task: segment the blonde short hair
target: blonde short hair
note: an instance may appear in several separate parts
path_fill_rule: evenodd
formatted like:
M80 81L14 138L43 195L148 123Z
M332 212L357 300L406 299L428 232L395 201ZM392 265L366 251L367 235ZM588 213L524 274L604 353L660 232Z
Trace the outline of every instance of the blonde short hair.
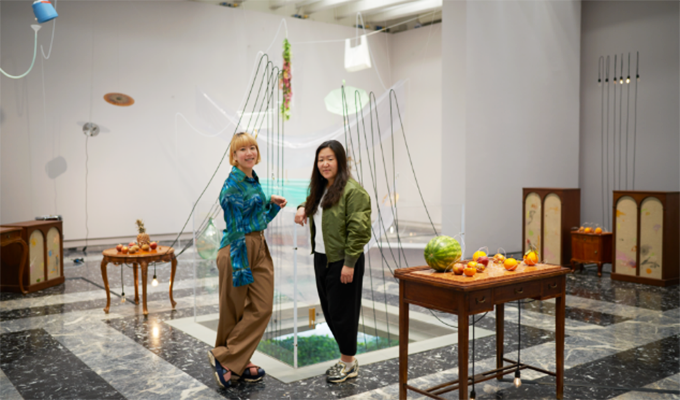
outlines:
M248 147L252 145L256 147L258 153L256 163L257 164L261 161L261 157L258 144L256 140L253 136L246 132L241 132L235 134L232 138L230 146L230 154L229 161L232 166L237 166L237 161L234 157L234 153L238 150L244 147Z

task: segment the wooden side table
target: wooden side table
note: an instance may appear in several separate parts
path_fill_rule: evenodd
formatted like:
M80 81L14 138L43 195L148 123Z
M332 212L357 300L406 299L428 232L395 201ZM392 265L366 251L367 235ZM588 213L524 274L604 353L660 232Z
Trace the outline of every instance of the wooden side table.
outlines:
M22 294L28 294L23 285L24 277L24 268L28 254L28 245L22 238L22 228L16 227L0 227L0 247L4 247L13 244L19 245L22 249L20 259L18 266L11 262L2 262L0 276L0 289L5 290L11 290L16 291L17 287Z
M556 396L559 400L563 397L564 375L565 306L565 276L571 270L557 265L541 264L531 267L522 264L513 272L506 271L503 267L490 263L486 270L471 277L459 276L452 273L438 273L426 266L397 269L394 273L400 284L399 303L399 397L403 400L407 399L407 389L431 398L444 399L438 395L458 389L460 399L468 399L468 383L470 379L468 371L469 322L472 315L490 311L496 307L496 369L474 375L475 383L495 379L501 379L503 375L515 372L519 368L536 370L556 377ZM426 389L415 388L407 384L408 369L409 303L458 315L458 363L459 379ZM556 372L551 372L532 366L503 358L504 316L504 303L528 298L540 300L555 298L556 318ZM504 365L504 361L514 363L509 365Z
M571 231L572 247L572 259L571 257L572 272L574 272L578 264L597 264L598 270L598 277L602 277L602 265L606 263L612 263L612 232L604 232L599 234L593 233L587 233Z
M142 277L143 307L143 314L148 315L147 304L147 278L148 264L151 262L171 262L171 276L169 284L169 297L174 310L176 303L173 298L173 292L174 279L176 271L177 261L172 247L160 246L155 250L148 251L143 251L133 254L124 254L117 251L115 247L103 251L103 259L101 263L101 272L106 291L107 299L107 304L104 310L105 314L109 312L110 304L110 292L107 273L107 264L110 262L118 265L130 262L133 266L135 289L135 304L139 304L138 288L139 284L137 266L141 266Z

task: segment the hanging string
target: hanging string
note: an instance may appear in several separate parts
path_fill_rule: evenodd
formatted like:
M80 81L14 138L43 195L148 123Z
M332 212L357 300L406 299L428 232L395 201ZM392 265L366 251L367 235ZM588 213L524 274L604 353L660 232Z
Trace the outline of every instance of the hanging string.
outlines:
M621 87L619 91L619 151L619 156L618 175L619 179L618 180L618 188L620 191L623 187L621 183L622 173L622 169L621 165L622 161L622 99L623 85L622 87L623 79L623 52L621 55L621 76L620 83Z
M636 60L636 73L635 94L635 98L634 121L634 132L633 157L632 180L632 190L635 190L635 176L636 170L635 166L636 154L637 146L636 148L637 114L637 109L638 87L638 83L640 78L639 71L639 52L638 50Z
M610 204L609 201L610 196L609 183L610 179L609 168L609 105L610 94L609 81L609 71L610 57L609 54L606 58L605 83L607 87L606 115L606 135L605 139L606 155L605 153L606 159L606 200L606 204ZM609 222L609 213L605 213L605 227L610 227Z
M180 237L184 232L199 202L209 187L220 168L227 154L229 153L230 145L228 145L223 154L217 166L198 198L195 202L182 228L169 247L172 247L176 244ZM268 55L264 54L260 59L256 70L255 77L260 69L262 62L265 58L268 60ZM246 106L248 103L256 81L254 79L251 85L246 101ZM174 255L174 258L176 258L192 245L191 240L179 253ZM244 114L241 114L235 128L238 129Z
M618 55L615 55L614 60L614 76L612 82L614 86L613 107L613 116L612 120L613 126L613 145L612 149L613 155L613 162L612 166L613 174L612 189L617 191L616 182L617 182L616 177L617 170L616 167L616 116L616 93L617 75L616 77Z
M629 165L628 158L629 150L628 146L629 136L629 128L630 94L630 57L631 55L629 51L628 56L628 77L626 78L627 96L627 107L626 130L626 143L625 152L626 156L625 161L625 189L628 190L628 163Z
M40 46L41 48L41 52L44 59L49 59L51 54L54 37L55 33L56 22L57 18L53 19L53 24L52 35L50 41L50 45L49 50L47 55L45 55L44 50L42 45ZM54 7L56 13L57 5L57 0L54 1Z
M604 172L604 153L605 149L604 144L604 87L601 83L602 74L604 67L604 57L600 56L598 63L598 86L601 86L601 181L602 203L602 207L603 223L606 227L605 199Z

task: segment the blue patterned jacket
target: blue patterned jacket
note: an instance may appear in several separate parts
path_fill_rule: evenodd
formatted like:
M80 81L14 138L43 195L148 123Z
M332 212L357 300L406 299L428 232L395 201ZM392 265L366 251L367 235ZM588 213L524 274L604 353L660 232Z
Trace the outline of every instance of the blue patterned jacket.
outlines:
M253 178L247 177L244 172L234 166L224 184L220 194L220 203L223 210L226 225L220 248L230 245L230 254L233 272L233 285L237 287L253 283L253 276L249 265L245 240L245 235L252 232L263 231L271 220L277 215L281 208L277 204L271 203L262 189L257 174L253 170Z

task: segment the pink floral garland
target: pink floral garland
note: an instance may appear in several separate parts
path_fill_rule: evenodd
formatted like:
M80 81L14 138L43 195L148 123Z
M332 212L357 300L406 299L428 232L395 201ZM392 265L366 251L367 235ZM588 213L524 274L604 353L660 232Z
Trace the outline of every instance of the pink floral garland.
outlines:
M283 49L284 47L283 56L283 68L280 77L279 86L283 91L283 103L281 106L281 113L287 121L290 117L290 102L292 98L292 90L291 81L292 77L291 68L291 52L290 50L291 46L288 40L284 38Z

